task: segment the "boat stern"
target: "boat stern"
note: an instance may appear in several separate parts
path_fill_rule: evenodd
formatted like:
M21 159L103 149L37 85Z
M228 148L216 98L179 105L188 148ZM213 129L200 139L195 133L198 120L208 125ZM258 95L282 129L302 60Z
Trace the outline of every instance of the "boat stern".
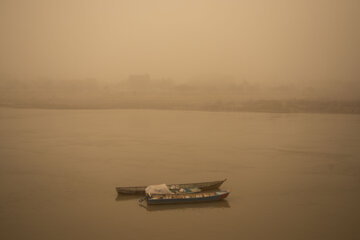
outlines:
M230 193L230 191L228 190L224 191L221 191L217 192L217 195L220 195L220 199L225 199Z

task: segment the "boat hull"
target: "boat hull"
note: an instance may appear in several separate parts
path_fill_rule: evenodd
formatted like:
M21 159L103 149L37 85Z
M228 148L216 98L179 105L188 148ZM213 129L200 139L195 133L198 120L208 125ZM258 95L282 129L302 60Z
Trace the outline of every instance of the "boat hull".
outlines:
M180 189L181 188L198 188L202 190L203 191L215 189L219 188L226 180L227 179L225 179L220 181L206 182L195 183L179 184L170 184L166 185L171 189L173 185ZM116 190L118 194L127 194L134 195L139 194L144 195L145 193L145 188L148 186L137 186L135 187L116 187Z
M218 201L224 199L228 196L230 192L228 191L217 191L219 192L196 194L186 194L166 195L154 197L148 197L147 200L147 204L150 205L173 204L177 204L196 203L207 202Z

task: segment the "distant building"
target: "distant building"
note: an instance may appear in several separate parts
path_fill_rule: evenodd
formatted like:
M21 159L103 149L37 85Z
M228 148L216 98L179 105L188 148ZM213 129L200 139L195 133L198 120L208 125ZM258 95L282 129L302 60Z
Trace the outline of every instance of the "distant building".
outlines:
M151 79L149 75L148 74L145 74L141 75L130 75L127 81L126 82L125 86L131 89L147 89L151 87Z

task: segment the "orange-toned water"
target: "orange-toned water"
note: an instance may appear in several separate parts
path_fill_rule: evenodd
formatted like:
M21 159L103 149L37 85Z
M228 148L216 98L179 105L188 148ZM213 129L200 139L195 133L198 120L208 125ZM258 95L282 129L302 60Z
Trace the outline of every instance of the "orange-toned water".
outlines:
M360 237L358 222L360 215L360 115L240 113L229 113L141 110L60 110L4 109L0 110L0 239L233 239L355 239ZM228 178L222 188L232 190L226 201L175 206L157 206L147 209L137 205L138 197L127 196L117 197L114 187L166 183L181 183L218 180Z

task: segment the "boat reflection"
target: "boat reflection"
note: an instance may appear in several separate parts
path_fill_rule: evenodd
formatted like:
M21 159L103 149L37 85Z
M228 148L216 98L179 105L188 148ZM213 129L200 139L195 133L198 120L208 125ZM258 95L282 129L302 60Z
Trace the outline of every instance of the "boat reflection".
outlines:
M177 210L201 209L206 209L204 208L212 209L217 208L219 209L224 208L229 208L231 207L228 201L226 200L220 200L222 201L212 202L205 202L193 203L177 204L157 205L148 205L144 204L144 205L141 204L140 206L144 207L147 211L152 212L160 211Z
M115 200L118 201L127 201L134 200L138 200L144 196L142 195L124 195L121 194L117 195L117 196Z

